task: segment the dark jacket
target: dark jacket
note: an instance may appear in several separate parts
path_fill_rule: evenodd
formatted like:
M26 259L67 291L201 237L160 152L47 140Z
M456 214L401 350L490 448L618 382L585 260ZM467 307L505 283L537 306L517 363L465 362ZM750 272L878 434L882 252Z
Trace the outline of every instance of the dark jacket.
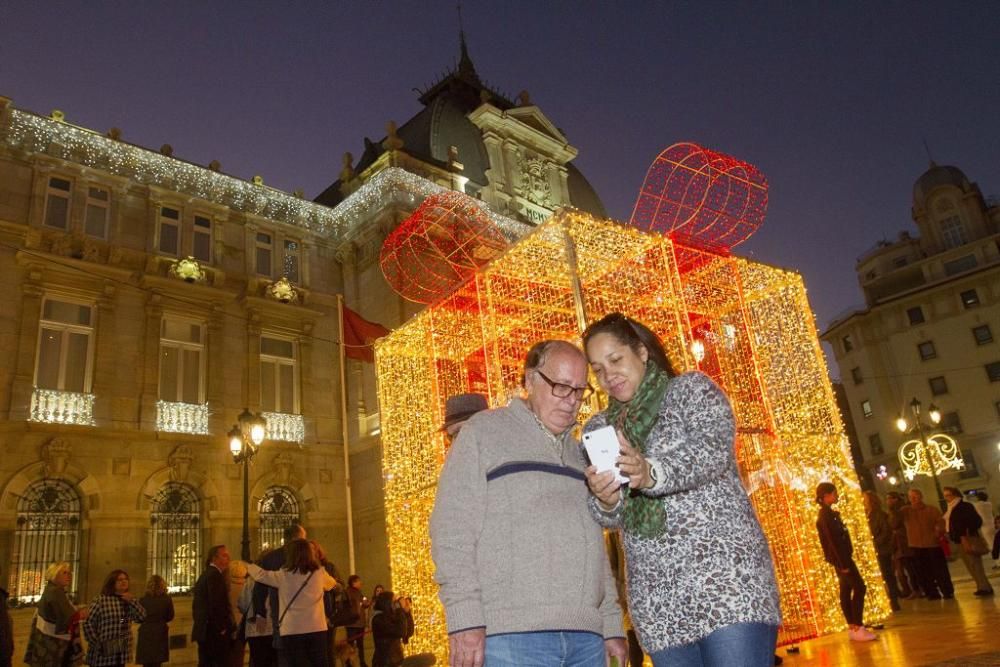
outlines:
M147 594L138 601L146 611L146 618L139 627L135 661L140 664L169 662L169 632L168 623L174 619L174 609L171 597L167 595L152 596Z
M267 608L265 602L270 594L271 609L277 609L278 601L277 589L263 585L254 587L252 593L252 606L254 610L255 616L267 617ZM285 565L285 549L283 545L266 553L259 559L259 564L262 569L275 572ZM274 632L277 633L277 627Z
M948 531L950 540L954 543L959 543L962 536L973 536L978 534L982 524L982 519L976 510L974 506L962 499L951 511L948 522Z
M348 625L347 627L354 628L362 628L366 626L365 618L366 606L364 602L364 594L359 590L353 587L348 587L347 592L353 614L355 614L358 620Z
M816 525L826 561L839 570L847 569L852 562L853 548L849 533L842 521L839 512L834 511L828 506L823 506L819 512Z
M380 611L376 608L378 612L373 617L371 623L374 646L374 652L372 660L372 667L396 667L402 664L404 657L402 643L412 635L413 630L412 617L401 609L395 607L385 611Z
M890 526L888 514L883 509L876 509L867 515L868 522L873 539L874 545L878 556L889 556L893 554L894 548L894 536L892 527Z
M0 663L11 660L14 651L12 619L9 612L8 603L9 593L4 589L0 587Z
M193 620L192 639L202 645L220 650L229 647L233 621L225 576L216 567L209 565L195 584L192 608Z
M914 553L908 543L906 530L902 512L897 508L890 508L888 511L888 520L893 532L893 555L894 559L912 557Z

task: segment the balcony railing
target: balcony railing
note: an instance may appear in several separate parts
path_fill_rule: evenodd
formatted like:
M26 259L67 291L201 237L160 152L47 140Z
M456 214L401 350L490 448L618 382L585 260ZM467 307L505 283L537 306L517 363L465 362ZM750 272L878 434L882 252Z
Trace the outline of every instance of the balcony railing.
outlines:
M207 404L194 404L178 402L157 401L157 420L156 427L158 431L197 434L209 434L209 412Z
M262 416L267 420L266 439L293 442L303 444L305 437L305 431L304 418L300 415L269 412L263 412Z
M91 426L95 425L93 417L94 395L89 393L82 393L35 388L32 394L29 420L36 422L83 425Z

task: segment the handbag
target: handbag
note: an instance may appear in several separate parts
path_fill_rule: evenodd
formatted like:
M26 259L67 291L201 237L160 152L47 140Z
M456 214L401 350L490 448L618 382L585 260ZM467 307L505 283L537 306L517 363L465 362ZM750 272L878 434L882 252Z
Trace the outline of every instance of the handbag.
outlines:
M972 556L982 556L988 553L989 549L984 538L978 532L974 535L963 535L960 542L963 552Z

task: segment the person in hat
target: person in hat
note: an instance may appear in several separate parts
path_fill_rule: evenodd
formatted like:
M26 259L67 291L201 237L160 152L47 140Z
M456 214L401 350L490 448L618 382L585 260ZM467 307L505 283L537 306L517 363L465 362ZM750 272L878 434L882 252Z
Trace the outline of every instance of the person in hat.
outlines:
M462 393L450 397L446 400L444 421L441 430L445 432L449 440L454 440L467 420L473 415L489 408L486 397L479 393Z

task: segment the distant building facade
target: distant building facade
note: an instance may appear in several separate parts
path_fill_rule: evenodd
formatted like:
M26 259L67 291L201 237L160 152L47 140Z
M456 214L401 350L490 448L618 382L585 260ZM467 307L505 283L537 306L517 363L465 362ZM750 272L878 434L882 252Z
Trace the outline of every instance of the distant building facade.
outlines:
M856 269L866 306L837 318L820 337L832 347L863 456L861 464L882 492L890 488L889 476L905 484L896 451L906 439L894 425L900 415L913 422L909 404L914 397L921 401L925 422L929 406L934 403L944 415L939 427L926 433L943 432L956 440L966 463L965 470L944 472L941 480L966 491L987 489L995 503L1000 490L997 480L1000 434L1000 206L985 199L978 187L958 168L933 164L914 184L912 214L918 233L903 232L895 242L882 241L859 258ZM927 498L934 498L933 484L929 477L919 476L912 482L923 489Z
M362 316L393 328L423 308L396 295L382 277L378 261L381 242L427 195L449 188L481 200L520 235L565 204L604 214L600 199L571 162L578 152L524 93L513 103L481 83L462 41L458 67L420 97L423 110L376 143L369 141L357 165L348 157L339 178L314 202L221 172L219 163L201 167L174 157L169 145L155 151L126 143L117 129L105 134L74 126L59 113L40 117L0 97L0 275L7 295L0 305L0 552L7 588L20 604L30 604L41 589L41 573L51 560L70 560L75 574L74 591L81 601L93 597L111 568L127 569L136 587L151 574L161 574L175 593L191 588L209 546L225 542L238 555L242 520L242 468L231 460L226 434L244 408L266 414L268 435L249 471L252 556L280 541L281 529L291 521L302 521L344 573L348 567L348 520L352 521L358 570L367 581L389 583L377 400L372 366L350 359L347 365L349 468L345 466L338 341L337 295Z

